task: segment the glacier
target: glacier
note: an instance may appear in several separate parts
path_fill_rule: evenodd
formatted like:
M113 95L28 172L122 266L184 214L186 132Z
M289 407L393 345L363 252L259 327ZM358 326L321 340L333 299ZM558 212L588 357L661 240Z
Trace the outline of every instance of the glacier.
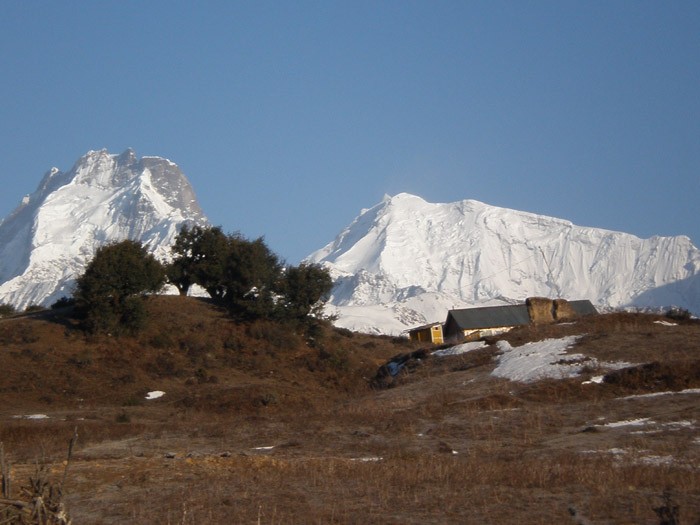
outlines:
M639 238L631 234L575 225L566 220L493 206L474 200L466 200L450 203L430 203L415 195L403 193L386 197L374 207L365 210L329 244L308 256L306 262L320 264L329 269L335 283L326 313L338 316L336 324L349 329L372 333L397 334L424 323L444 320L450 308L521 303L530 296L573 299L588 299L601 308L681 306L694 312L700 312L700 253L687 236Z
M208 224L190 184L174 162L160 157L137 157L133 150L129 149L121 154L110 154L107 150L91 151L79 159L68 173L54 167L46 173L35 192L23 198L18 207L0 224L0 302L21 309L34 304L48 306L61 297L71 295L75 281L100 246L125 239L140 240L158 259L167 260L174 239L183 224Z

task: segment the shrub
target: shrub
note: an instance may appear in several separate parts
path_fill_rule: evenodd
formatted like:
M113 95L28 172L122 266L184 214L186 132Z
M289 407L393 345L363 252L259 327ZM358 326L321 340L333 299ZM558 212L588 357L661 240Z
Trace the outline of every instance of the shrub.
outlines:
M7 317L15 314L16 313L16 309L11 305L7 304L0 304L0 318L5 317Z
M25 308L24 312L27 313L38 312L46 310L46 308L40 305L35 304L31 304Z
M75 305L75 301L73 298L69 298L65 296L55 301L50 307L52 310L69 307Z
M100 248L78 281L75 295L76 305L84 318L84 327L91 332L136 332L144 326L146 317L143 296L148 293L157 292L165 282L164 268L139 242L127 240Z
M666 312L665 316L670 319L680 321L686 321L692 319L691 313L686 309L678 307L672 307Z

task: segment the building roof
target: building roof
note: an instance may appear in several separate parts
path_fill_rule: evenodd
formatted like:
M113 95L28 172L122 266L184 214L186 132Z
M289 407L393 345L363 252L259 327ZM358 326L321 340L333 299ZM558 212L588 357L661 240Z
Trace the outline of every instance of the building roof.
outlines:
M508 305L506 306L482 307L453 310L448 311L448 320L450 315L461 330L487 328L506 327L524 325L528 324L530 320L527 307L526 305Z
M585 315L596 314L598 313L596 309L593 305L590 300L576 300L572 301L568 301L568 303L571 307L577 314L582 316Z
M450 316L461 330L489 328L506 327L525 325L530 323L530 318L527 306L523 305L512 305L489 307L479 307L463 309L450 310L448 313L448 322ZM568 301L568 305L579 315L584 315L597 314L598 312L589 300L576 300L572 301Z
M416 327L405 330L403 331L406 332L413 332L422 330L434 327L435 326L440 326L443 324L440 322L433 322Z

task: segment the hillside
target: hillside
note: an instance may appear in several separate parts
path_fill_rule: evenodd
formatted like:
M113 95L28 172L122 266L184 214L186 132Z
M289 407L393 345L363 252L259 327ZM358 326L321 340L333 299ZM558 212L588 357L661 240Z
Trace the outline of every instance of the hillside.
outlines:
M328 327L311 342L268 322L239 326L205 300L172 296L150 298L151 327L137 338L86 337L61 310L0 320L0 436L17 491L33 472L35 459L47 458L54 481L62 477L67 445L76 428L79 435L64 485L65 500L75 524L145 523L574 523L571 513L595 523L661 523L655 509L679 507L683 524L700 520L700 325L651 315L607 314L554 325L524 327L476 346L420 349L401 339L363 335ZM509 360L519 369L568 370L561 378L515 380L493 374ZM410 359L397 378L375 381L376 371L392 356L424 350L422 359ZM559 349L543 362L542 355L553 348Z
M685 524L700 518L700 324L641 314L607 314L554 325L523 327L500 338L443 349L425 348L426 358L409 360L400 375L380 389L369 388L380 365L393 356L419 350L405 340L357 334L329 327L310 344L274 323L237 325L205 300L172 296L150 298L151 327L136 338L86 337L61 310L0 320L0 435L17 489L32 472L35 459L46 456L57 478L74 428L79 436L67 476L65 501L76 523L250 523L515 523L570 522L570 508L595 523L660 523L653 509L678 504ZM506 356L520 357L519 370L543 365L538 353L553 342L575 340L570 348L544 362L545 368L578 367L572 376L514 381L496 375ZM146 399L158 390L163 396Z

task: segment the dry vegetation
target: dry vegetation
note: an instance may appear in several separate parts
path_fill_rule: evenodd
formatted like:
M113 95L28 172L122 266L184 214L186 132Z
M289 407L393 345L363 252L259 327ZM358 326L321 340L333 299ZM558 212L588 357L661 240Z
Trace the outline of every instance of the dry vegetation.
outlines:
M376 370L393 355L418 350L402 339L366 336L328 327L311 341L271 323L237 325L205 301L174 296L150 299L151 326L137 338L87 337L58 311L0 321L0 437L12 476L15 498L42 458L56 484L65 473L66 447L77 427L78 438L63 489L64 501L75 525L124 523L379 524L442 523L671 523L692 525L700 521L700 416L698 393L639 397L648 393L700 388L700 325L690 322L671 327L654 323L662 318L647 315L613 314L566 323L527 327L505 335L512 345L571 334L586 334L572 351L607 361L627 361L636 367L608 375L606 383L583 385L582 380L601 372L593 369L582 378L522 384L493 377L495 346L452 357L413 360L389 389L370 389ZM160 399L145 400L147 391L166 391ZM36 420L15 417L38 413L50 417ZM640 419L640 425L609 425L616 422Z

